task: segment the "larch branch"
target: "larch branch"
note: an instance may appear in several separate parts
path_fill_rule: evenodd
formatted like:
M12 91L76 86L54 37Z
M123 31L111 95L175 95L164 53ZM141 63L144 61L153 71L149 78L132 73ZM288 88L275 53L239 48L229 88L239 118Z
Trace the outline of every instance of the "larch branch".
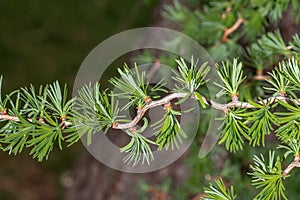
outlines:
M168 103L172 100L179 98L183 98L191 94L185 93L173 93L169 95L168 95L161 99L152 102L146 105L140 110L138 111L136 116L135 117L131 122L127 123L120 124L116 124L113 128L118 129L128 129L134 127L142 118L146 112L148 110L154 107L160 106L164 105ZM209 100L202 96L202 98L205 104L210 106L215 109L223 111L226 113L228 109L235 108L233 107L246 108L256 108L248 102L234 101L230 102L226 104L222 104L211 100ZM262 104L273 103L279 100L284 101L292 100L283 96L275 96L277 97L272 97L256 102ZM299 101L293 100L292 101L296 104L299 104ZM192 95L191 98L197 99L196 95Z
M139 110L138 109L137 114L131 122L125 123L117 123L113 124L112 128L115 129L120 129L124 130L127 129L134 128L137 124L143 117L148 110L155 107L162 106L166 104L175 99L185 98L190 93L184 93L176 92L178 93L173 93L166 96L158 100L154 100L147 104ZM208 99L203 96L202 95L202 99L205 104L212 107L212 108L223 111L225 113L230 109L235 107L240 108L256 108L248 102L234 101L224 104L219 103ZM284 101L291 101L296 104L299 105L300 100L293 100L284 96L274 96L257 102L257 103L262 104L273 103L279 100ZM2 115L0 115L0 120L10 120L18 122L20 121L18 117L13 116L6 114ZM63 121L62 124L65 127L72 125L72 122L68 121ZM190 98L197 99L196 95L191 95ZM33 121L29 117L28 121Z

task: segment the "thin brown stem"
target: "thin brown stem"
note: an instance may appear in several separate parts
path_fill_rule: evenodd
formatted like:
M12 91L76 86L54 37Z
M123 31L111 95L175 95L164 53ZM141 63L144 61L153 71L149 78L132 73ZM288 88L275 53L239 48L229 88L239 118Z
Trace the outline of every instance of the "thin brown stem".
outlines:
M220 18L224 20L227 16L230 11L231 11L231 7L227 7L224 12L221 16L222 17Z
M285 176L287 175L296 167L300 168L299 156L295 156L294 161L287 166L283 172L282 175Z
M128 129L135 126L142 118L146 112L146 111L150 109L158 106L162 106L169 103L171 101L178 98L183 98L190 94L184 93L173 93L161 99L154 101L153 101L149 104L144 106L137 114L135 118L130 122L129 123L117 124L112 128L117 129ZM226 104L222 104L211 100L207 100L206 98L202 96L202 98L205 104L210 106L216 109L221 110L225 113L230 109L234 107L245 108L254 108L254 106L247 102L235 101L230 102ZM287 101L288 100L292 101L296 104L299 104L299 102L288 98L283 96L278 96L274 97L271 97L257 102L257 103L264 104L269 103L267 102L273 103L279 100L283 101ZM193 95L192 94L191 98L197 99L197 97Z
M135 117L131 122L125 123L121 123L115 122L112 126L113 129L129 129L135 127L138 122L142 119L146 112L147 111L152 108L160 106L168 105L172 100L177 99L183 98L191 94L185 93L172 93L158 100L152 101L148 104L141 108ZM230 103L223 104L210 100L209 100L202 96L202 98L205 104L210 106L215 109L223 111L225 113L230 109L235 107L244 108L253 108L255 107L248 102L242 102L237 100L229 102ZM300 100L293 100L284 96L278 96L274 97L270 97L266 99L256 102L260 104L265 104L269 102L273 103L279 100L284 101L291 101L296 104L300 106ZM0 115L0 120L10 120L18 122L20 121L18 117L12 116L6 114L4 115ZM64 128L73 124L69 121L63 121L64 125L63 123ZM192 95L191 98L196 99L198 98L194 95ZM29 117L28 121L33 121Z
M256 71L256 75L252 78L255 80L264 81L267 79L272 78L268 75L264 75L263 72L263 70L261 69L257 69Z
M5 115L0 115L0 119L5 120L7 120L19 122L20 121L18 117L7 115L9 114L3 114Z
M224 31L223 38L222 36L221 42L223 42L224 43L229 41L228 36L238 29L240 26L244 21L244 19L240 17L239 17L233 26L229 28L226 28Z
M0 120L6 120L11 121L20 122L20 119L18 117L9 115L7 114L4 114L0 115ZM61 125L62 129L64 130L66 127L71 125L72 123L73 122L66 121L64 120L66 119L62 120ZM46 124L45 120L42 118L41 118L37 121L41 121L39 122ZM34 121L30 118L28 118L27 121L31 122Z

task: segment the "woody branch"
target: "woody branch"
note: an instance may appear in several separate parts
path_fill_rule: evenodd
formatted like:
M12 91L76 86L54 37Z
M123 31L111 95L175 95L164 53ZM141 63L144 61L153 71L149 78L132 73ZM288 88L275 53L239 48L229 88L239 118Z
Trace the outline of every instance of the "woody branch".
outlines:
M134 128L138 122L142 119L145 114L149 109L167 104L171 101L175 99L185 98L186 96L191 94L185 93L172 93L158 100L152 101L151 101L143 107L137 112L137 114L131 122L125 123L117 123L113 124L112 128L125 130L126 129ZM254 108L254 106L247 102L243 102L236 100L230 102L225 104L222 104L208 99L202 96L202 99L205 104L212 107L212 108L223 111L225 113L230 109L235 107L244 108ZM273 103L279 100L284 101L292 101L296 104L300 104L300 100L293 100L284 96L277 96L273 97L270 97L257 102L257 103L264 104L269 103L267 102ZM19 121L18 117L7 115L9 114L2 114L4 115L0 115L0 119L5 120L10 120L18 122ZM64 122L65 126L70 126L73 122L65 121ZM190 99L191 98L196 99L198 98L194 95L191 95ZM31 119L27 119L28 121L32 121Z
M229 41L228 36L238 29L240 26L244 21L245 20L241 17L239 17L235 23L229 28L225 28L223 36L221 40L224 43Z

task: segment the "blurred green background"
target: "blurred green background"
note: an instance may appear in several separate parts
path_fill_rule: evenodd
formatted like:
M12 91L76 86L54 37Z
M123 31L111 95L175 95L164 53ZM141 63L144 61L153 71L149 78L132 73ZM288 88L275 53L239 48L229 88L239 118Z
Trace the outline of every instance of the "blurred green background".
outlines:
M156 9L163 1L151 0L129 0L123 1L95 0L91 1L65 0L58 1L34 0L21 1L13 0L0 0L0 67L3 78L3 94L27 85L31 83L37 86L41 84L50 83L56 80L67 84L70 92L78 69L84 59L92 49L108 37L131 28L141 27L151 25L155 17L158 13ZM230 181L227 185L234 185L240 199L250 199L257 191L250 186L251 180L246 174L249 170L249 165L253 162L252 156L258 152L266 152L267 148L256 149L247 147L242 151L235 154L229 154L223 146L216 146L209 156L203 159L198 159L198 153L202 140L197 137L189 151L184 158L155 174L145 174L150 177L158 176L157 180L153 186L169 194L175 199L183 199L194 198L196 194L203 192L203 186L208 186L211 181L221 176ZM0 151L0 200L13 200L17 199L28 200L50 200L63 199L70 181L68 177L81 163L80 161L86 151L80 142L68 148L64 147L63 151L56 149L51 153L49 159L41 163L29 156L26 150L17 156L9 155ZM286 181L288 196L299 197L298 180L300 181L300 176L294 176L294 178ZM149 199L149 183L146 178L134 186L130 185L135 190L139 191L141 199ZM114 67L120 67L124 61L130 62L126 54L119 60L113 63ZM168 170L177 166L174 177L168 177ZM206 117L203 111L201 120L203 124L208 124L209 117ZM198 0L185 0L190 3L209 2ZM112 170L104 169L110 172L119 173ZM296 170L293 175L299 174ZM134 178L134 175L125 177ZM184 163L184 167L178 163ZM176 177L182 177L176 181ZM112 69L110 73L115 73Z
M3 94L27 85L31 84L38 85L48 83L58 80L62 83L66 83L71 91L74 79L82 61L93 48L108 37L125 30L148 25L151 20L152 12L159 1L147 0L128 0L124 1L96 0L91 1L67 0L56 1L36 0L19 1L15 0L1 0L0 5L0 69L4 79L3 86ZM64 194L62 179L72 168L84 150L83 145L79 143L61 151L55 150L50 156L49 160L39 163L30 157L26 151L16 156L9 156L5 153L0 152L0 199L25 199L62 199Z

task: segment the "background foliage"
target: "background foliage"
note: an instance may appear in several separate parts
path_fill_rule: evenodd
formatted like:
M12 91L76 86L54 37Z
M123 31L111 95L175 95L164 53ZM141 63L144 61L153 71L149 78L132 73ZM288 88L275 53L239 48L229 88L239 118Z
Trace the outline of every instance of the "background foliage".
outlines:
M291 105L280 101L274 105L269 102L258 104L254 102L273 94L295 98L295 90L300 87L298 63L292 56L298 57L300 41L297 35L287 40L283 39L280 29L276 24L280 21L284 11L292 15L294 21L298 22L299 4L294 0L285 0L280 2L266 1L229 1L209 2L188 1L185 6L176 1L171 5L166 6L164 14L165 18L174 22L178 29L191 36L201 43L219 64L218 68L220 80L217 84L221 89L220 95L228 95L228 100L238 97L242 100L250 100L251 112L241 109L229 109L224 119L225 123L219 144L209 156L201 160L197 158L197 151L205 132L204 119L200 125L199 136L186 161L190 169L190 178L185 179L182 184L176 185L172 179L167 179L157 188L175 199L187 199L199 194L199 199L205 192L207 199L233 199L237 197L243 199L255 196L259 199L269 199L294 198L298 196L295 184L297 180L297 170L286 176L282 172L283 166L287 166L299 152L298 116L299 112L297 102ZM107 4L103 3L93 5L76 3L69 9L75 12L69 15L54 3L45 3L48 12L40 12L42 4L21 4L16 7L16 13L26 13L26 17L19 18L4 9L3 14L7 19L0 21L6 23L17 18L18 24L25 25L20 27L20 31L16 31L13 23L9 23L7 31L3 32L1 43L5 65L12 66L20 66L36 78L33 72L47 71L45 77L39 73L40 81L29 81L38 84L51 81L48 75L55 72L48 71L54 63L53 59L46 58L53 53L63 65L70 66L69 62L78 62L73 49L81 49L101 33L103 29L97 29L92 19L100 18L95 12L88 12ZM21 135L27 135L26 128L32 126L26 120L22 120L22 114L32 117L42 128L35 130L35 135L29 140L28 145L33 147L30 153L40 160L54 147L43 144L42 134L64 126L54 119L62 120L66 116L76 117L76 113L70 113L68 107L72 104L59 97L62 89L55 82L46 91L49 103L45 109L50 110L55 117L43 116L50 128L43 125L38 119L44 112L35 112L43 109L36 101L28 103L28 111L15 109L17 102L12 104L12 115L18 116L22 123L12 125L17 127L17 131L24 130ZM197 89L204 83L201 77L207 73L204 66L200 75L193 72L193 60L190 72L183 61L178 60L179 72L174 78L182 85L177 90L201 97ZM152 157L136 157L135 150L140 148L145 152L149 152L148 141L143 137L127 132L132 141L120 150L129 153L127 159L135 164L141 160L148 162ZM123 83L116 79L111 82L132 99L136 106L144 106L143 100L148 96L148 88L144 88L132 96L127 92L131 77L130 72L118 70L120 74L126 75ZM92 99L98 104L94 110L111 111L106 114L99 112L100 128L105 127L114 123L115 110L110 107L105 93L100 93L100 99ZM173 139L177 131L166 130L167 125L163 121L157 127L156 135L162 148L177 145ZM147 52L135 59L140 62L155 60L157 56L160 61L175 65L173 56L156 54L156 57ZM5 137L7 145L5 150L15 153L22 149L22 143L16 142L24 139L13 136ZM90 91L98 91L99 86L87 86L82 92L82 106L91 105L87 96ZM178 125L175 116L181 114L171 108L166 108L167 112L163 119ZM23 87L20 99L35 98L35 92L29 87ZM273 132L274 126L280 126L274 133L285 145L274 153L268 149L275 149L279 141L274 138ZM72 78L66 74L73 69L66 67L57 71L63 78L63 82ZM31 60L27 41L36 45L32 50L38 57ZM6 80L4 88L24 86L18 82L9 83ZM239 27L228 35L224 34L228 28L233 26L240 21ZM274 80L269 82L272 86L260 81L266 77L267 71ZM128 15L123 6L122 9L115 11L118 15L123 12L127 19L135 15ZM149 184L141 183L141 192L149 192ZM61 132L55 132L54 138L60 145ZM72 143L78 139L76 135L70 135L68 142ZM168 45L178 48L179 41L171 41ZM14 9L11 3L2 3L4 8ZM256 190L249 185L251 175L253 184L261 190ZM30 71L33 62L39 66L37 70ZM162 135L170 138L172 142L164 143ZM2 133L13 132L16 130L3 128ZM38 99L43 100L43 90L40 90ZM134 87L143 88L143 83L139 82ZM70 44L79 38L83 43ZM15 51L12 47L17 44L21 45ZM244 61L245 65L240 64L236 57ZM103 11L107 13L111 7L105 7ZM84 24L82 30L76 25L82 23ZM115 16L109 12L109 20ZM87 35L87 30L96 34ZM91 23L86 24L80 20L86 20ZM293 58L285 62L280 61L288 58ZM69 48L62 49L60 45L64 45ZM68 22L65 22L66 16L70 17ZM15 38L20 38L20 43L16 42ZM137 3L136 6L149 6ZM83 11L94 14L86 15ZM10 55L15 59L9 61ZM273 114L277 105L279 109ZM250 145L243 142L249 140ZM242 82L248 83L243 87ZM82 133L88 130L83 128ZM186 133L180 132L183 137ZM54 18L48 19L53 14ZM11 72L15 77L16 72ZM137 8L133 6L133 12ZM229 185L235 185L234 189ZM91 133L95 130L90 128ZM200 102L204 108L204 103Z
M74 79L80 64L92 48L111 35L127 29L147 25L151 17L151 12L155 5L154 1L109 1L105 0L97 1L71 1L67 0L59 1L11 1L5 0L0 2L0 65L1 73L4 77L3 84L3 93L8 93L21 87L29 87L30 83L36 86L58 80L62 85L66 83L71 92ZM0 199L26 199L30 200L39 199L62 199L65 192L66 178L84 151L79 143L69 148L64 148L64 151L58 151L54 148L53 156L46 162L38 163L25 153L14 156L9 156L5 153L1 153L0 159L2 164L0 168ZM124 57L119 61L121 65L124 61Z

